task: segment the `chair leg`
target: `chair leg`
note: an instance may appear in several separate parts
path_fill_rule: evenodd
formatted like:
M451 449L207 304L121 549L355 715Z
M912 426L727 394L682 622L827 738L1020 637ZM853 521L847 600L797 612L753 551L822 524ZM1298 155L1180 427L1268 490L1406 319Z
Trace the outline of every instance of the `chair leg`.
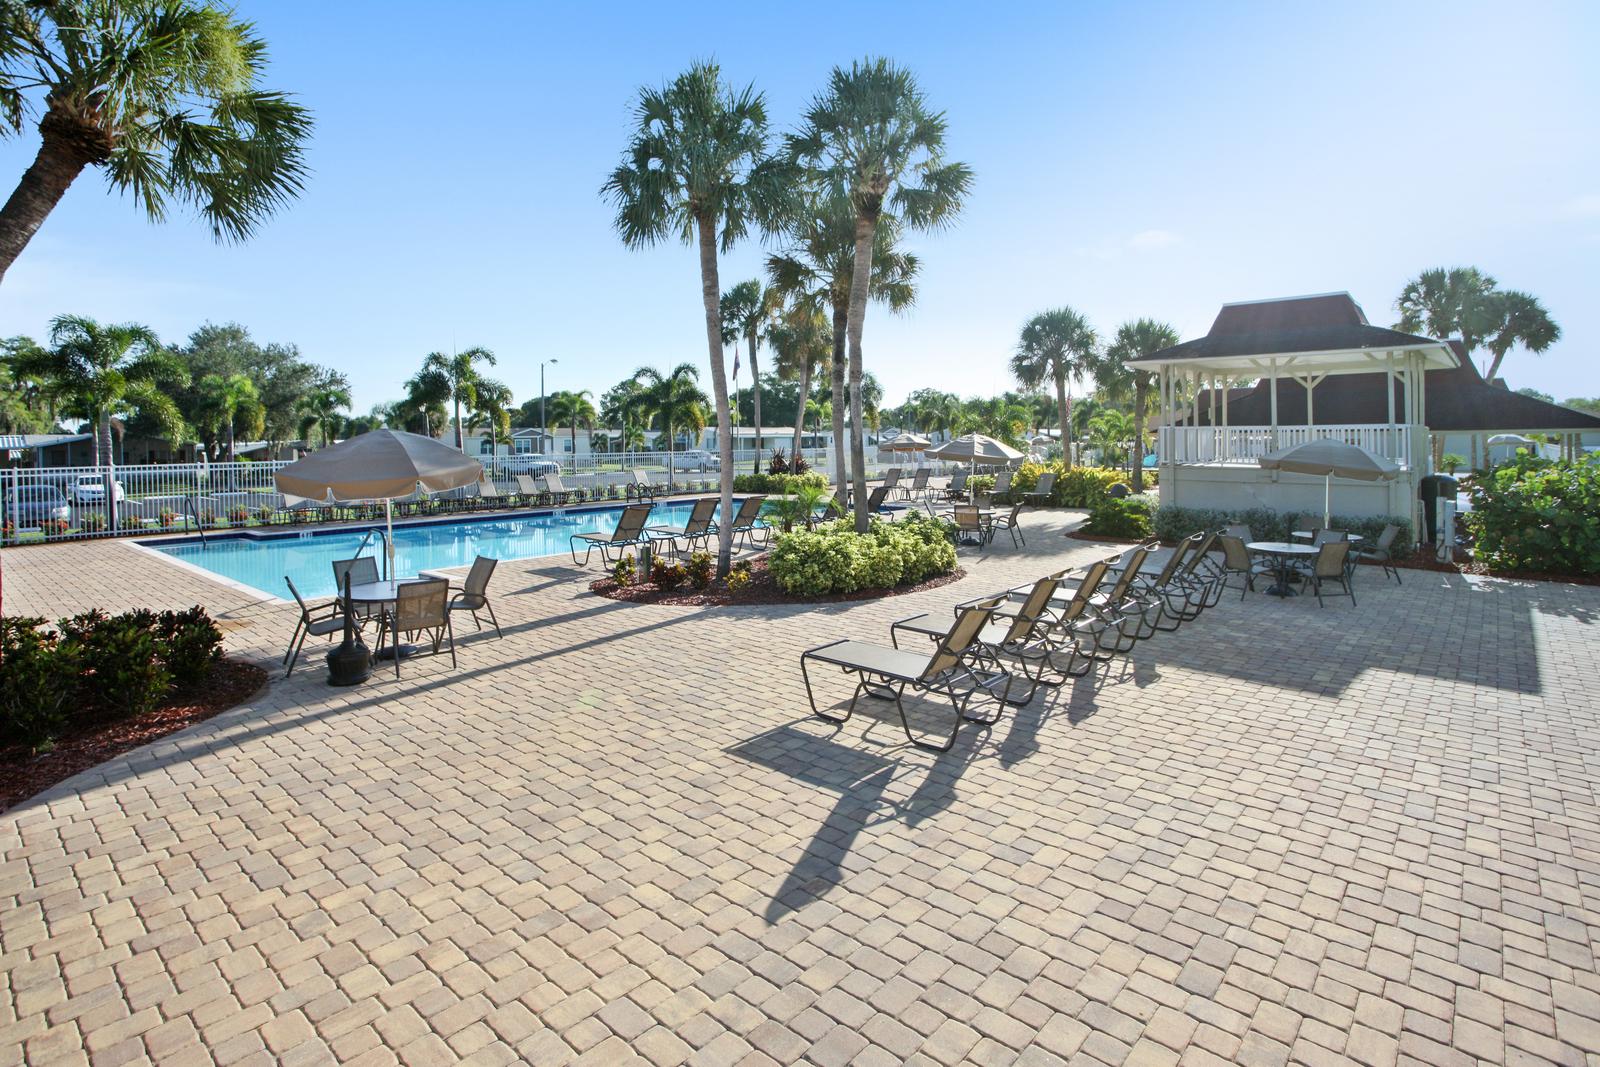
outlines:
M504 637L502 633L490 601L485 597L485 607L489 614L492 622L496 631L497 638Z
M445 616L445 621L443 631L448 642L453 668L458 667L453 635L453 626L448 611Z

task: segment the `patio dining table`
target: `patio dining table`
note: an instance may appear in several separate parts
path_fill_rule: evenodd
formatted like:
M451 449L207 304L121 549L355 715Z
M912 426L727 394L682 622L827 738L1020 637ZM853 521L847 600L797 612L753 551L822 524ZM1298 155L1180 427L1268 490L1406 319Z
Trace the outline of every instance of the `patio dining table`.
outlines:
M415 582L432 580L418 577L407 579L393 579L351 585L349 597L352 611L358 606L378 609L381 613L389 609L397 599L399 586ZM396 642L375 654L375 659L386 660L397 658L404 659L416 652L416 646Z
M1246 547L1249 551L1273 557L1277 564L1277 583L1267 590L1267 595L1286 597L1299 595L1289 584L1290 563L1296 557L1311 557L1319 554L1319 549L1311 546L1286 542L1249 542Z

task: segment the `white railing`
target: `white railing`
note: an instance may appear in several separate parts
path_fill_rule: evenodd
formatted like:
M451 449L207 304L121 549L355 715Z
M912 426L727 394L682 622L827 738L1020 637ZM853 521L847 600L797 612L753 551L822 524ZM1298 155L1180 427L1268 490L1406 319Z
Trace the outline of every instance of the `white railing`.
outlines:
M1271 426L1232 426L1164 427L1158 430L1158 446L1161 463L1254 465L1259 457L1274 449L1290 447L1313 440L1332 439L1360 447L1376 455L1393 460L1403 468L1410 468L1412 427L1405 425L1364 424L1356 425L1278 426L1275 432Z

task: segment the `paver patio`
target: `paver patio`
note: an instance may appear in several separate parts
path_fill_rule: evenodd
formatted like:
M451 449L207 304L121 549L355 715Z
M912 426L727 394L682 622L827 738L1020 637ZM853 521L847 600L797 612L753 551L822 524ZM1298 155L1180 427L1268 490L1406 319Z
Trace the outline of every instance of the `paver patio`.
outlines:
M886 639L888 622L1112 551L1059 536L1062 515L1028 514L1025 551L962 552L968 578L927 593L852 604L703 610L621 604L591 596L573 568L553 560L502 564L491 587L506 639L463 634L460 669L422 658L353 691L325 687L319 657L245 706L83 775L0 816L0 1063L248 1063L793 1063L1594 1063L1600 1050L1600 655L1600 589L1406 572L1403 588L1363 569L1358 605L1231 595L1196 622L1142 644L1125 668L1042 695L989 730L967 727L945 757L912 749L880 707L836 730L808 717L796 659L801 648L843 635ZM14 613L205 603L228 622L234 652L275 664L295 616L116 542L6 551L5 609Z

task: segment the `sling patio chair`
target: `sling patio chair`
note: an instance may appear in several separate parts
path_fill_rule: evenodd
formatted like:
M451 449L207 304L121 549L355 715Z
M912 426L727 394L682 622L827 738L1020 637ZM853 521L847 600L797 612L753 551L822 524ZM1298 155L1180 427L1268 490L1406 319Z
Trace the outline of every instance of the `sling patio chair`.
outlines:
M1123 557L1113 556L1089 564L1080 576L1074 577L1070 568L1054 573L1057 585L1048 606L1061 640L1070 640L1084 662L1080 668L1071 662L1064 673L1076 676L1086 673L1096 660L1106 660L1123 653L1121 640L1114 640L1108 647L1104 634L1107 629L1120 629L1124 623L1119 619L1105 619L1094 607L1106 577ZM1016 603L1025 599L1031 587L1021 586L1007 592L1010 603Z
M1008 514L991 518L989 526L989 536L991 541L997 531L1004 530L1009 533L1013 541L1013 547L1017 548L1026 544L1020 525L1020 514L1024 504L1021 500L1013 504Z
M1046 471L1040 475L1034 490L1023 494L1023 500L1035 506L1047 506L1050 502L1058 475L1053 471Z
M902 472L901 467L893 467L887 469L884 473L883 480L881 484L886 490L897 490L899 487L899 482Z
M999 501L1003 498L1008 497L1011 492L1013 477L1013 473L1008 469L999 472L995 477L995 482L990 494L992 500Z
M716 496L697 498L683 528L679 530L668 527L648 527L646 532L653 535L653 539L669 542L674 553L680 555L692 552L698 545L702 551L709 551L709 541L716 528L713 517L719 502Z
M653 501L659 496L668 492L671 487L664 485L655 485L650 483L645 471L635 469L630 472L630 480L625 487L625 499L636 499L640 501Z
M562 506L574 502L581 502L584 498L584 490L566 487L559 472L552 472L543 477L542 482L552 504L556 506Z
M1190 551L1199 547L1205 536L1198 534L1178 542L1159 569L1152 571L1146 570L1134 576L1133 596L1144 604L1146 609L1140 616L1140 639L1151 637L1156 631L1175 632L1186 622L1198 616L1198 612L1193 610L1183 568Z
M956 544L972 544L981 549L989 544L993 535L993 525L992 518L986 519L981 509L976 505L958 504L951 511L951 516L956 526Z
M492 479L486 476L478 482L478 488L479 506L487 508L493 508L505 506L507 502L507 494L501 493Z
M573 534L569 539L569 547L575 565L586 565L592 552L598 549L604 563L610 564L621 558L624 549L648 544L656 538L645 528L654 505L650 503L639 503L625 506L617 521L615 529L610 533L585 533ZM580 541L586 544L585 554L581 562L577 559L575 546Z
M1219 535L1214 531L1197 533L1187 539L1189 546L1188 557L1164 593L1167 603L1167 611L1184 621L1189 621L1199 616L1205 609L1215 605L1220 598L1223 574L1220 566L1209 554Z
M478 615L478 611L486 611L495 629L497 638L503 636L487 593L487 585L499 561L491 557L477 556L462 586L452 588L452 595L447 606L448 612L469 611L478 630L482 629L481 620Z
M913 472L912 480L909 484L896 487L902 499L913 500L926 494L931 471L927 468L921 468Z
M1135 581L1145 561L1159 542L1151 542L1132 549L1125 557L1120 556L1108 562L1108 569L1117 574L1110 587L1090 595L1087 610L1108 624L1097 636L1097 647L1100 652L1110 655L1127 654L1138 641L1147 637L1145 622L1150 606L1138 594ZM1106 636L1114 629L1116 634L1110 647L1105 645Z
M382 651L386 638L398 645L403 637L408 643L421 635L431 639L431 651L436 655L447 639L453 667L457 665L449 607L449 583L444 577L404 582L396 588L396 601L384 610L380 618L375 654ZM400 662L403 657L398 646L393 656L396 678L400 678Z
M341 611L342 603L336 599L333 603L313 609L308 607L290 578L285 575L285 581L301 613L282 661L286 667L285 677L292 673L307 636L330 636L343 631L346 621Z
M1271 562L1254 558L1243 540L1231 534L1223 533L1217 539L1223 550L1223 561L1224 585L1236 574L1244 579L1240 600L1253 589L1255 578L1264 576L1276 577L1278 568Z
M963 468L955 472L950 481L943 490L943 498L949 501L964 501L967 496L967 483L970 476L970 471Z
M863 691L872 698L893 700L909 743L919 748L945 753L952 748L962 721L992 725L1010 699L1011 673L986 671L979 655L974 653L974 644L999 602L991 599L960 610L931 654L926 656L872 642L843 639L803 651L801 658L802 676L814 716L839 725L848 722ZM915 693L938 694L950 699L955 715L948 738L941 745L920 739L911 730L902 697L908 687ZM835 666L858 680L848 706L842 717L818 709L807 666L812 662ZM992 717L969 714L969 705L979 692L996 699L1000 706Z
M885 506L886 499L891 487L887 485L879 485L870 491L867 501L866 510L869 516L877 515L893 517L893 510Z
M731 524L731 536L735 543L743 536L747 547L771 543L771 527L759 521L760 512L767 498L763 495L755 495L743 498ZM714 523L712 528L720 534L720 526Z
M1238 523L1228 525L1223 528L1222 532L1238 538L1243 542L1247 543L1255 539L1250 527L1247 525Z
M1318 599L1319 607L1325 607L1323 587L1328 583L1336 583L1341 587L1342 593L1333 594L1350 596L1353 607L1356 603L1352 582L1356 561L1351 555L1351 543L1346 540L1324 542L1306 575Z
M1400 531L1396 524L1387 524L1372 547L1352 551L1358 560L1363 560L1380 564L1386 576L1392 576L1398 583L1402 584L1398 568L1393 565L1392 547Z
M539 504L546 493L531 475L523 473L515 475L515 481L518 488L518 495L526 504Z

